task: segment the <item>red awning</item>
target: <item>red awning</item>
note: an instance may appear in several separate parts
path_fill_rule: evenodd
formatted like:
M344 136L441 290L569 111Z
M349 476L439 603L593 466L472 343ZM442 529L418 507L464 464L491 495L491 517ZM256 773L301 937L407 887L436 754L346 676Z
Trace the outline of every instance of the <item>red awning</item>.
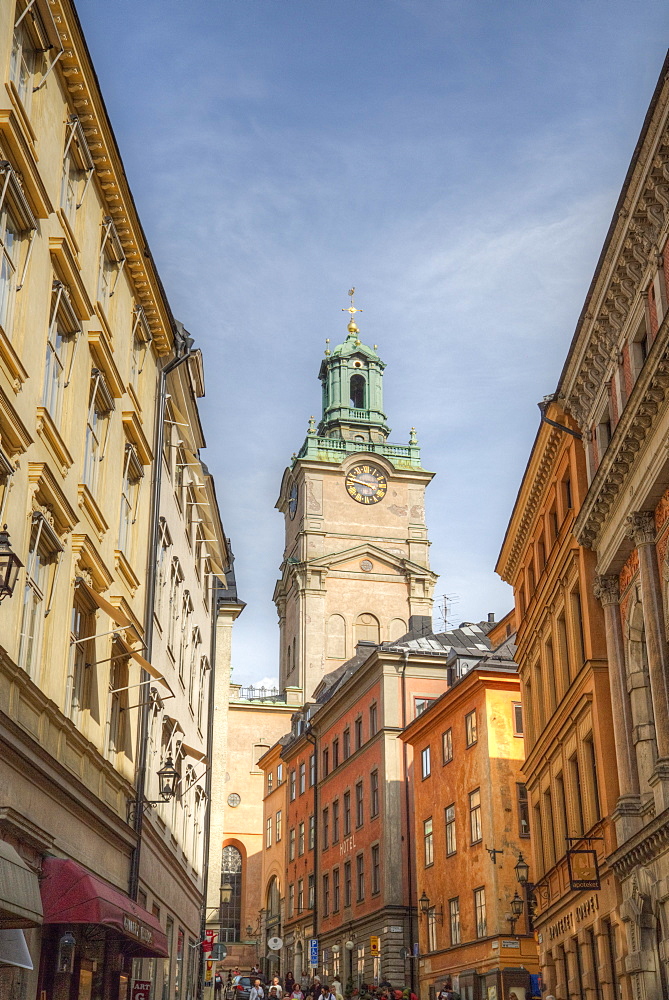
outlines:
M128 951L138 957L168 957L167 938L157 918L150 914L118 889L89 872L76 862L68 859L46 858L43 863L44 877L40 885L44 913L43 924L98 924L115 931L128 943Z

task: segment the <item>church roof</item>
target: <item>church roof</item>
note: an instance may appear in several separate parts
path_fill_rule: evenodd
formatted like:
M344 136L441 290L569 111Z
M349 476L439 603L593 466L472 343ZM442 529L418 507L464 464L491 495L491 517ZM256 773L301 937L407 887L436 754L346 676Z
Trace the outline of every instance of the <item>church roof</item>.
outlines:
M355 323L349 324L349 332L345 341L333 349L331 357L348 357L356 354L360 354L372 360L379 361L379 355L370 347L362 343L359 338L359 331Z

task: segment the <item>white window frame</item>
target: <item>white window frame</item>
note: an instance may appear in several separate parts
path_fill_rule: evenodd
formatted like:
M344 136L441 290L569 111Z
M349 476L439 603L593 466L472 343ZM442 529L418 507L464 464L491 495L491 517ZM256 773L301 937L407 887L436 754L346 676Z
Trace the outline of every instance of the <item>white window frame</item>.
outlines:
M109 431L109 417L115 406L113 396L109 390L103 371L94 367L91 372L92 386L87 421L84 455L84 463L82 473L82 481L94 495L97 491L100 463L104 460Z
M14 32L10 62L10 78L22 103L25 113L29 114L32 94L42 88L64 51L64 46L47 0L28 0L22 4L23 8L18 14L21 5L17 5L18 16L14 25ZM32 55L32 65L26 67L25 85L19 75L17 84L15 59L17 38L23 37L30 43ZM39 84L31 86L37 73L37 55L39 53L51 52L51 60ZM22 60L24 55L22 47L21 54Z
M425 779L431 775L431 746L429 744L421 750L421 769L422 779Z
M64 150L61 182L60 207L70 224L74 224L76 213L82 205L93 175L95 167L81 122L77 115L69 115L66 124L66 140Z
M8 334L12 323L15 295L20 291L24 284L37 230L37 223L22 188L15 170L9 161L3 160L0 165L0 325ZM27 247L24 254L23 247L27 236Z
M41 511L35 511L32 515L28 560L26 565L18 663L33 680L37 680L43 639L44 621L51 609L55 587L63 553L63 546L54 529Z
M81 324L73 308L66 286L60 280L54 280L52 287L52 306L47 338L46 356L43 386L43 404L56 424L60 422L63 392L70 384L77 347L80 340Z
M134 537L133 527L136 522L142 481L144 476L144 469L135 447L132 443L126 441L120 505L118 539L118 548L130 562L133 553Z
M99 265L97 295L98 302L106 309L115 292L117 284L126 261L125 254L112 217L106 216L102 222L103 231L99 255Z

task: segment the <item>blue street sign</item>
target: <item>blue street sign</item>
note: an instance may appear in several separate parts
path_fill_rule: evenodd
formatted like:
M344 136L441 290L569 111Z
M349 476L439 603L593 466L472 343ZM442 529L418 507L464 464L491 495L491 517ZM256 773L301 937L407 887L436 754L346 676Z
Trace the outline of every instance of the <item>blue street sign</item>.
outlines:
M309 939L309 954L310 958L309 963L311 967L317 967L319 963L319 943L318 939Z

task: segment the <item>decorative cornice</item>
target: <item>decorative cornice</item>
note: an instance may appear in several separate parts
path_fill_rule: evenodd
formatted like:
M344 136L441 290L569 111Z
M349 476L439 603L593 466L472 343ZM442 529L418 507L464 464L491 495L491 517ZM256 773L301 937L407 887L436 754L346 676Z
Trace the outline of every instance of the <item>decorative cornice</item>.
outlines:
M637 455L646 437L651 430L669 389L669 313L659 331L645 365L638 379L606 452L592 481L587 495L574 525L574 532L580 543L589 548L595 548L598 537L611 509L635 464Z
M600 602L602 606L606 606L619 603L620 596L619 579L615 576L597 576L593 587L594 595Z
M557 429L552 429L549 434L544 447L535 472L531 480L531 485L528 497L522 507L522 515L518 527L514 529L513 541L510 552L504 564L498 567L498 571L504 580L511 582L517 570L519 562L526 547L528 535L532 529L536 515L545 494L563 432Z
M645 866L655 861L660 854L665 853L669 844L669 809L654 818L651 823L627 842L621 845L615 853L609 857L611 865L619 879L623 879L632 873L634 869L640 866Z

